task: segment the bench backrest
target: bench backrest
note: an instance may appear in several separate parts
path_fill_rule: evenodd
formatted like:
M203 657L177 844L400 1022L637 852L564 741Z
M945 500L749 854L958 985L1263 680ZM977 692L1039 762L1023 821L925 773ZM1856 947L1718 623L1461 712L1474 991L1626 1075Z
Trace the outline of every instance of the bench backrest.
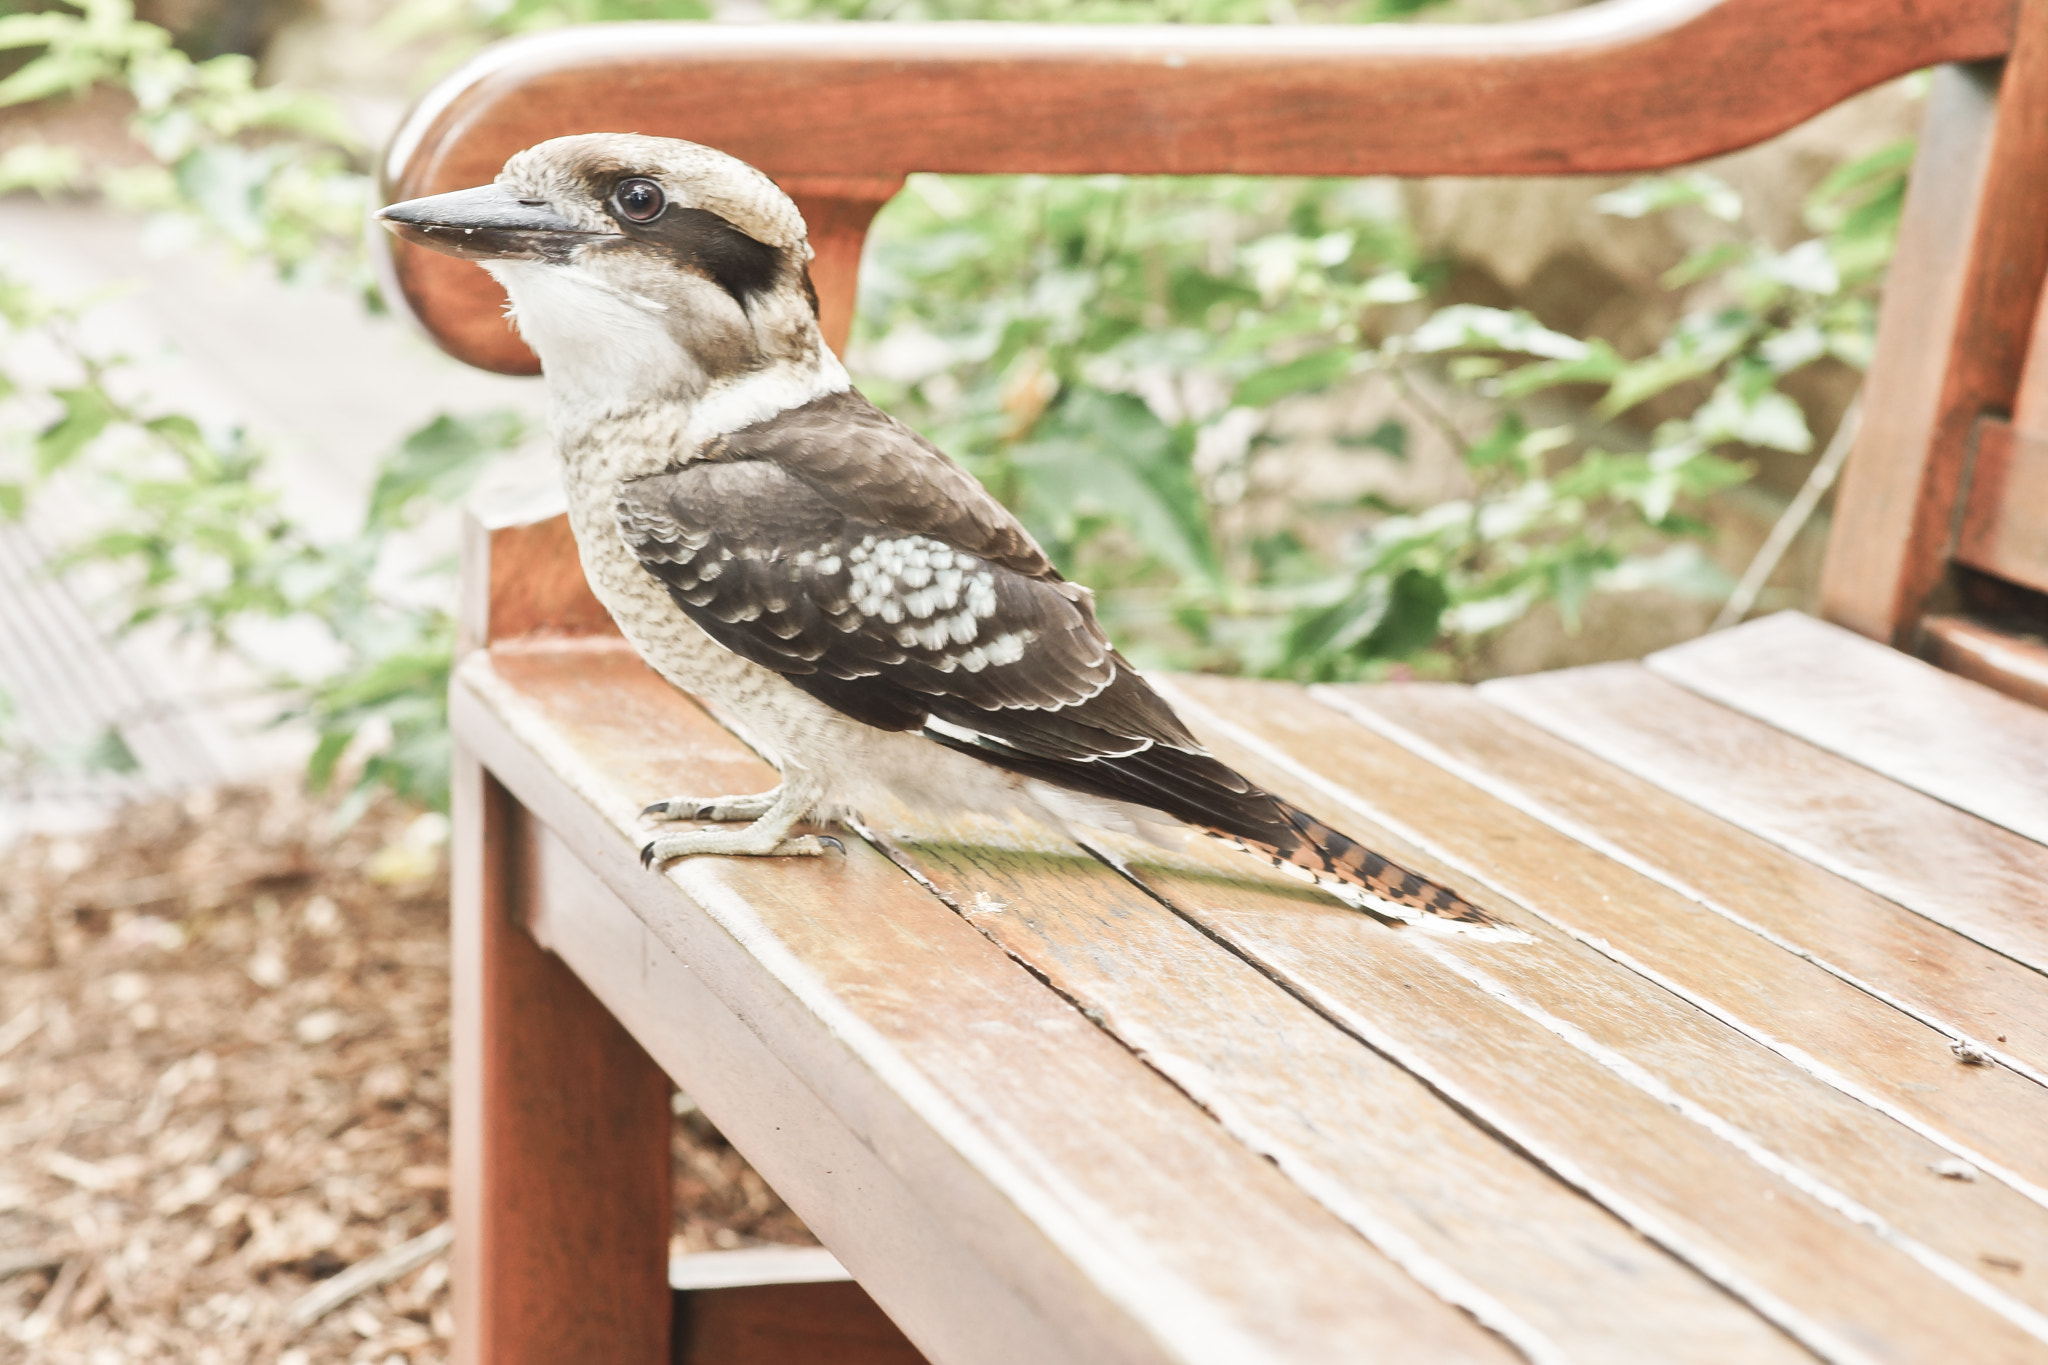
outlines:
M382 178L387 201L481 184L516 150L563 133L610 129L684 137L718 146L763 168L795 197L810 224L826 336L840 346L850 324L861 245L872 217L911 171L1275 175L1542 175L1657 171L1757 143L1882 80L1940 65L1885 301L1862 431L1840 493L1823 588L1824 615L2048 704L2048 652L2024 637L2048 595L2048 340L2030 349L2048 269L2048 0L1610 0L1551 18L1514 24L1240 28L999 25L606 25L501 43L443 82L416 109L388 152ZM498 287L472 265L384 240L391 289L448 352L486 369L532 374L536 361L504 322Z

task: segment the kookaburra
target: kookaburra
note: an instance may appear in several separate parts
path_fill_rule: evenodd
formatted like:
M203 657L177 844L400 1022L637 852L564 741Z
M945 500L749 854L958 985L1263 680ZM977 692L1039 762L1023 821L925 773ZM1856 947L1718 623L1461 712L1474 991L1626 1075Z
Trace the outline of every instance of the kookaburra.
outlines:
M477 262L505 287L518 329L542 362L572 527L590 585L642 657L671 683L705 700L781 771L781 785L763 794L667 798L647 808L650 819L722 824L653 837L642 854L649 864L686 855L816 855L829 841L790 833L797 821L856 818L895 799L936 812L1021 812L1049 822L1139 832L1178 820L1246 849L1385 919L1485 925L1489 918L1454 893L1381 857L1213 758L1104 635L1087 589L1063 578L1018 520L943 452L863 398L821 336L804 222L794 203L758 169L700 144L634 135L594 134L553 139L511 157L493 184L392 205L380 217L405 240Z

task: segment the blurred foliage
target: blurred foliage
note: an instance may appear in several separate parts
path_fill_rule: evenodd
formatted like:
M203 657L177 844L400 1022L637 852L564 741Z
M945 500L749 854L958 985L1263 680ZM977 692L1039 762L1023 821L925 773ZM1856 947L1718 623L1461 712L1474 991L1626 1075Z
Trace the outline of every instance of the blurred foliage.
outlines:
M1522 313L1464 305L1428 310L1432 274L1405 232L1397 188L1385 182L918 177L876 223L853 358L874 395L965 461L1021 514L1065 569L1098 584L1103 613L1122 640L1148 662L1316 679L1372 676L1399 662L1436 675L1472 675L1486 640L1546 602L1574 629L1591 595L1656 586L1712 596L1728 586L1698 550L1697 500L1745 479L1745 449L1809 450L1813 436L1782 381L1824 357L1864 367L1910 148L1895 147L1840 170L1811 197L1808 239L1779 252L1744 227L1741 197L1703 171L1646 179L1600 199L1603 213L1700 213L1725 230L1666 279L1701 301L1651 354L1625 359L1603 340L1563 336ZM1427 507L1297 501L1276 533L1245 513L1259 455L1281 443L1275 416L1289 400L1362 380L1390 385L1400 417L1333 435L1354 460L1403 461L1424 424L1463 461L1469 495ZM1643 432L1631 419L1651 400L1683 388L1690 411ZM1335 560L1310 548L1347 534L1349 548Z
M1719 236L1668 278L1695 305L1648 355L1622 356L1602 339L1565 336L1516 311L1428 305L1440 271L1417 252L1391 182L916 177L876 224L853 360L874 396L958 455L1024 518L1065 570L1091 581L1110 627L1147 662L1312 678L1372 677L1396 666L1469 677L1492 636L1545 603L1573 624L1593 594L1652 586L1721 591L1699 550L1698 500L1743 479L1745 449L1806 450L1812 437L1782 381L1823 358L1864 365L1907 161L1904 147L1842 169L1812 197L1808 239L1779 252L1745 225L1739 195L1698 171L1647 179L1603 199L1604 213L1703 215ZM352 751L365 782L438 803L446 788L445 690L452 642L446 583L383 590L403 528L459 495L487 460L523 436L507 416L436 419L384 462L357 538L323 541L285 512L247 438L122 400L118 357L93 356L75 342L75 317L0 276L1 316L18 339L51 337L73 376L54 386L0 370L13 410L36 416L0 456L0 513L19 517L52 479L91 487L105 527L66 558L118 574L128 623L166 622L244 655L320 734L311 776L324 783ZM98 180L105 194L298 276L365 280L357 231L365 185L357 149L329 102L258 85L246 58L193 62L120 0L82 0L65 10L0 17L0 48L36 53L0 84L0 105L114 85L135 96L134 132L153 164ZM1430 507L1295 494L1276 520L1257 480L1293 406L1358 383L1391 386L1394 416L1334 434L1342 459L1399 463L1429 434L1462 462L1466 494ZM1345 0L1298 10L1287 0L777 0L785 17L1232 21L1396 18L1431 9L1431 0ZM702 16L699 0L406 0L383 28L392 40L438 39L439 64L491 38L571 22ZM0 159L0 189L87 189L78 158L62 147L20 147ZM264 655L264 627L288 623L318 630L328 659L286 668Z
M402 0L377 24L377 36L390 45L425 52L415 76L422 83L442 74L492 40L568 25L627 21L704 20L713 17L708 0Z
M117 205L151 212L193 234L224 242L248 257L269 261L286 277L312 271L340 274L368 286L361 269L359 243L367 180L354 166L362 150L335 105L322 95L257 86L255 62L236 53L197 62L174 46L166 29L135 19L130 0L62 0L64 8L0 16L0 51L41 50L0 83L0 108L111 86L127 91L136 103L129 130L151 160L142 166L106 172L88 187L85 168L74 149L44 144L19 145L0 158L0 193L28 188L44 194L95 187Z
M0 515L20 519L50 484L67 480L101 512L99 530L62 552L60 570L96 564L116 579L123 629L160 621L242 657L292 717L308 720L318 736L308 776L323 787L358 738L359 799L384 786L431 805L445 804L448 754L445 694L453 644L451 563L432 568L393 591L395 537L428 511L456 500L491 456L517 445L526 433L509 413L437 417L383 461L357 536L325 541L285 510L266 474L263 453L239 430L213 431L181 412L145 410L121 397L122 356L97 354L78 339L81 307L43 299L13 271L0 271L0 321L31 365L0 366L0 396L25 420L0 449ZM375 307L360 243L368 180L357 168L361 148L325 96L257 87L253 62L233 54L195 63L158 26L134 19L129 0L86 0L65 10L0 16L0 50L41 49L0 84L0 107L112 85L135 98L131 130L150 162L89 180L72 149L30 143L0 157L0 189L52 193L96 188L118 205L152 212L155 224L268 264L285 277L348 281ZM263 623L292 622L321 636L309 665L294 667L267 657ZM44 753L44 765L106 768L101 756Z
M210 431L188 415L152 411L123 398L118 380L122 359L94 354L76 339L77 312L48 303L17 284L0 293L0 326L51 344L75 380L38 396L55 414L15 449L29 457L0 487L0 508L18 517L36 494L58 480L102 511L95 529L65 549L56 566L61 571L91 564L118 581L124 629L160 621L244 660L266 694L287 700L287 717L308 721L318 736L308 778L323 788L350 747L369 729L378 741L361 759L356 806L382 786L437 808L446 803L449 754L445 700L453 646L452 561L411 570L397 553L396 538L425 515L460 498L491 457L525 438L517 419L502 413L467 419L442 416L413 434L380 466L364 521L354 535L324 540L287 512L265 473L264 457L240 430ZM290 623L302 629L281 652L265 624ZM318 631L309 649L302 628Z

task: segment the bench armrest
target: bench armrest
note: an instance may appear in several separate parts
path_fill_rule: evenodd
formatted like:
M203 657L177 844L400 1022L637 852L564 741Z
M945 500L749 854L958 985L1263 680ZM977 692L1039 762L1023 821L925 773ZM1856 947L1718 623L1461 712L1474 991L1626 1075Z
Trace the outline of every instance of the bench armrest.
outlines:
M981 23L796 25L608 24L515 39L489 49L428 93L395 138L382 167L383 203L488 182L513 151L568 132L628 130L706 142L756 164L788 188L810 221L827 340L844 342L861 239L873 214L911 171L1080 174L1465 175L1616 173L1674 166L1753 144L1805 120L1858 91L1925 65L2000 57L2012 45L2016 0L1611 0L1550 18L1495 25L1228 26L1079 26ZM390 291L452 355L490 370L535 373L534 358L503 322L498 287L473 266L375 234Z

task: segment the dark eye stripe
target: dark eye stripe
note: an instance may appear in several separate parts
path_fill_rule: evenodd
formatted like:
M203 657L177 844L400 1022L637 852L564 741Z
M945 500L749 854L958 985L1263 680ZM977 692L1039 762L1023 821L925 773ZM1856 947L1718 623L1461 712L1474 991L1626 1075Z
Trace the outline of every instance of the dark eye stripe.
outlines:
M647 219L637 220L627 213L620 194L630 185L643 182L660 192L659 184L633 167L614 164L588 167L582 174L591 196L606 204L615 222L629 239L663 250L680 267L708 276L745 308L755 298L772 290L786 266L785 253L754 239L714 212L667 200Z
M746 235L722 217L707 210L671 204L657 220L643 225L628 223L622 225L631 237L665 248L682 267L703 272L745 307L752 297L771 291L783 267L783 253Z

